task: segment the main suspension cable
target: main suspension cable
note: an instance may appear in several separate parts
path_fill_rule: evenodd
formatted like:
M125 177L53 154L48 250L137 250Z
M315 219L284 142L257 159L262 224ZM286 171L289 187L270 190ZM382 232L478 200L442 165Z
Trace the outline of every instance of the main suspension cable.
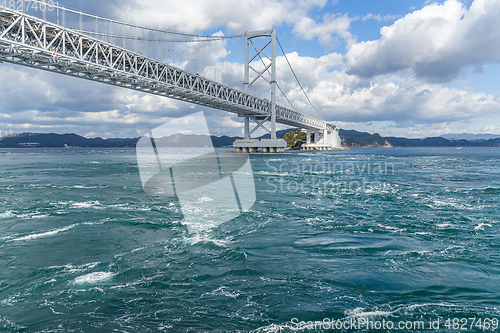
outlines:
M156 42L175 43L186 43L207 42L220 41L226 39L224 36L212 36L215 38L205 39L181 40L154 39L150 38L119 35L117 35L108 33L96 32L85 30L81 30L75 29L73 30L79 33L94 35L123 39L136 40Z
M83 12L60 6L56 3L50 5L51 8L61 10L64 12L68 12L88 17L94 19L108 22L121 25L144 30L148 31L157 32L168 34L184 36L190 37L205 38L203 41L208 41L226 39L239 38L244 37L244 34L236 35L222 36L218 36L195 34L178 32L169 30L157 29L139 25L116 20L85 13ZM39 3L47 6L47 2L38 0L28 0L31 2Z

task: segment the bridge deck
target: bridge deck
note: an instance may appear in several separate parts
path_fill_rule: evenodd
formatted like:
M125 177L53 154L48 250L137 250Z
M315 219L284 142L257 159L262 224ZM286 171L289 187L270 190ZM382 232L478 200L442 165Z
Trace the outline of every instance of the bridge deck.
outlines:
M252 96L235 89L136 53L64 27L0 6L0 60L26 66L136 90L223 110L241 115L258 116L269 116L271 107L269 101ZM276 105L277 123L315 130L332 129L335 127L325 121Z

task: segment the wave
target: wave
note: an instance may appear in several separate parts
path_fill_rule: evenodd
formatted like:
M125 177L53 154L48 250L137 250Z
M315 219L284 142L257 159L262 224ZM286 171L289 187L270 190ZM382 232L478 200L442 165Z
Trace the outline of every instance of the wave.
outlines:
M453 312L457 313L462 312L470 315L471 310L477 316L496 316L499 312L497 308L477 307L466 304L457 304L440 302L434 303L426 303L405 305L394 308L389 305L370 309L359 307L344 311L344 317L338 318L326 318L324 319L346 321L364 319L374 320L380 318L387 318L393 322L408 320L414 321L415 318L424 316L430 318L436 315L440 316L444 313L448 313ZM301 332L322 332L327 330L322 328L323 320L319 318L303 320L299 318L294 323L291 317L289 322L277 324L275 323L257 328L249 332L254 333L268 333ZM297 325L298 322L304 322L316 324L315 328L309 328L303 327L301 330Z
M65 227L49 231L41 233L37 233L28 235L10 240L11 242L18 241L26 241L40 238L45 237L47 237L55 235L59 233L67 231L79 225L79 223L75 224L73 224Z
M49 266L43 269L48 270L59 270L61 269L66 273L72 274L86 271L90 269L93 269L98 266L102 262L93 262L81 265L74 266L76 265L69 264L61 266Z
M85 202L72 202L71 204L71 208L100 208L100 202L98 201L87 201Z
M7 218L14 216L13 211L9 210L5 211L4 213L0 213L0 219Z
M474 230L481 231L482 231L486 228L483 227L490 227L491 229L492 225L488 223L480 223L479 225L474 228Z
M95 272L80 276L74 279L74 285L91 284L97 284L112 279L115 275L114 273L110 272Z

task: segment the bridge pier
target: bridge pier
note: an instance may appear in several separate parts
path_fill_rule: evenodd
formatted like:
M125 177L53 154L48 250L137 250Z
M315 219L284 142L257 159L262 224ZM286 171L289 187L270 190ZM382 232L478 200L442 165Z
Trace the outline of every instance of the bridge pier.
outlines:
M287 146L285 141L281 139L243 139L234 141L233 146L237 152L241 152L256 153L260 152L265 153L280 153L285 152Z
M326 128L321 131L314 131L314 138L313 143L311 143L310 130L306 130L306 144L303 144L301 148L303 150L339 150L343 149L341 146L341 142L338 129L334 127L333 129L328 129Z

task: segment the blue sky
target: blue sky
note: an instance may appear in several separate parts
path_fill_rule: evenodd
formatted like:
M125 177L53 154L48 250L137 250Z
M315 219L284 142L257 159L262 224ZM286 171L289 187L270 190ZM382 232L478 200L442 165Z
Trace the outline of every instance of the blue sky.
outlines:
M443 1L403 0L378 1L316 0L255 0L243 2L228 0L208 0L162 1L144 0L74 1L60 0L59 4L88 13L163 29L199 34L240 34L247 30L275 28L286 53L315 107L325 119L343 128L374 132L387 136L423 137L462 132L500 134L500 90L497 81L500 74L500 1L492 0ZM243 124L236 115L100 84L3 63L0 68L0 131L74 133L82 135L109 137L138 136L170 119L200 110L205 111L211 128L215 128L216 134L241 135ZM171 63L175 57L175 65L236 86L243 80L243 40L237 39L229 42L150 45L147 52L140 44L128 42L127 47ZM296 95L297 86L278 51L279 83L293 104L306 114L314 114L302 96ZM266 98L267 89L263 86L254 92ZM68 26L77 21L68 16ZM120 27L108 28L117 33Z

